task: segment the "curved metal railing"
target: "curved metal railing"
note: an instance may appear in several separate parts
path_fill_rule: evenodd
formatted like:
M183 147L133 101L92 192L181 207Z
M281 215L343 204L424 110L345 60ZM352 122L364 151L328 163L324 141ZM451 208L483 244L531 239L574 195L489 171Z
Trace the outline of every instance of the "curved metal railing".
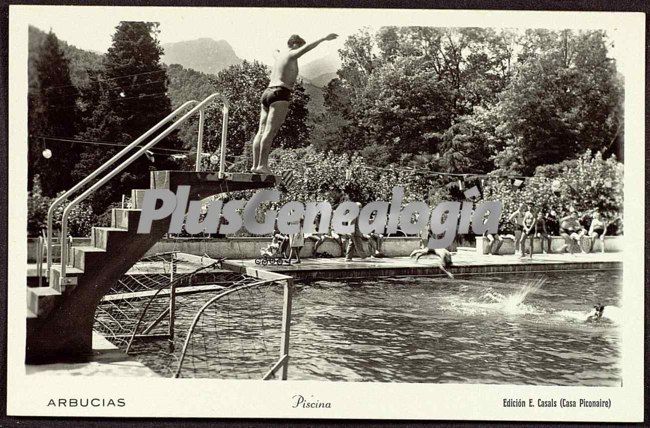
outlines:
M56 200L48 212L47 272L48 278L51 278L50 273L52 261L52 219L55 209L73 193L80 189L91 180L108 168L129 151L138 146L140 149L79 195L64 208L61 223L61 268L59 285L65 284L66 278L66 269L68 250L63 238L67 236L68 218L72 209L116 175L121 172L151 148L178 128L198 111L199 113L199 125L197 147L196 171L200 171L204 120L204 107L217 97L223 102L223 117L219 177L223 177L225 173L225 157L229 109L230 105L228 99L220 93L213 93L195 106L154 138L142 147L137 145L150 136L177 115L179 111L197 102L193 100L184 104L169 115L140 137L122 150L107 162Z
M246 289L276 283L275 279L264 279L252 283L233 287L223 291L207 301L196 313L190 325L182 347L181 354L174 375L175 378L179 378L188 349L189 344L195 329L199 320L202 316L206 309L229 294L236 293ZM272 373L264 376L264 380L266 380L274 374L281 365L288 364L288 355L282 354L280 361L275 366L272 370Z

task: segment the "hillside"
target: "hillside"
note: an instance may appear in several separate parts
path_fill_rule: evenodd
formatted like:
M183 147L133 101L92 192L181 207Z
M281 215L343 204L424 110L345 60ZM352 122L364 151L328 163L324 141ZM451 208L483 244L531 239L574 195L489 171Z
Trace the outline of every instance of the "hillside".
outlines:
M101 68L102 60L102 55L98 53L80 49L61 40L58 41L66 57L70 62L70 71L72 83L79 87L85 86L89 80L87 70L97 70ZM35 63L38 53L47 33L35 27L30 25L28 32L28 70L29 88L30 92L36 89Z
M194 70L185 68L178 64L174 64L167 67L168 85L168 95L174 108L191 99L201 100L217 90L210 80L209 75Z
M337 73L335 72L328 72L311 79L310 80L311 83L315 86L320 87L318 88L323 88L328 85L330 81L338 77Z
M203 73L214 74L232 65L241 63L242 61L236 54L228 42L224 40L215 41L209 38L201 38L199 39L167 44L163 44L164 53L161 59L164 64L179 64L186 68L192 69Z
M167 66L168 86L168 95L174 108L191 99L201 100L216 90L212 83L209 74L215 74L223 68L241 62L228 43L224 41L216 42L211 39L200 39L192 41L165 45L166 50L166 60L175 59L172 64ZM88 69L97 70L101 68L103 55L97 53L76 48L63 40L59 40L60 45L69 61L72 82L79 87L85 86L88 81ZM29 72L30 91L36 90L35 62L42 43L47 33L35 27L29 26ZM328 83L316 85L309 80L305 78L303 84L306 92L310 97L308 108L312 117L324 112L322 87ZM307 70L315 73L332 62L321 58L307 64ZM195 137L191 135L194 130L190 128L181 130L181 136L184 141L192 141ZM192 67L187 64L196 64L201 67L217 71L211 72L203 72ZM319 83L327 79L321 78L317 75L313 75ZM224 58L217 57L220 52L224 54Z

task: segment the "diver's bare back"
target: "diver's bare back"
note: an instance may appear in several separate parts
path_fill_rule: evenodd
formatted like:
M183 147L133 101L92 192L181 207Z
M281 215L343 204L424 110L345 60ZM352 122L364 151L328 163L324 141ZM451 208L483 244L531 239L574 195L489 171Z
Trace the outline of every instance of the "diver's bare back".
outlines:
M281 86L292 89L298 74L298 60L290 54L290 50L287 51L279 52L276 58L272 71L270 79L269 87Z

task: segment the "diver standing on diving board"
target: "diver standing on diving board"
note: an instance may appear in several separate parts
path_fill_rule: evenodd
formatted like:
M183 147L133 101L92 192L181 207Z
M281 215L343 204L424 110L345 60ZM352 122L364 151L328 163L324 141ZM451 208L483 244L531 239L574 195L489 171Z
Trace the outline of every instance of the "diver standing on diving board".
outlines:
M285 120L289 107L292 89L298 74L298 58L310 51L324 41L337 39L337 34L333 33L308 44L298 35L292 35L287 42L288 49L278 51L272 71L269 85L261 96L261 106L259 126L258 131L253 140L253 165L250 171L257 174L272 174L268 164L268 159L271 149L272 141Z

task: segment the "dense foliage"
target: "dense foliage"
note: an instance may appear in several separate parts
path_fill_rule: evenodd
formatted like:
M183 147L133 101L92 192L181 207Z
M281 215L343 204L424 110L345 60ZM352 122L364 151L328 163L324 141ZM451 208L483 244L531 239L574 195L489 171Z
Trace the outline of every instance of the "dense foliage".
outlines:
M28 119L29 139L28 178L30 185L37 174L47 178L43 183L43 192L47 195L51 196L66 188L71 179L71 172L79 159L78 147L72 144L59 144L52 146L49 139L54 136L63 139L73 138L79 127L78 112L76 101L78 94L77 88L71 83L69 62L60 47L57 37L51 32L45 36L34 64L35 89L28 95ZM57 160L45 158L42 153L48 148L55 156Z
M427 154L436 155L430 169L454 172L485 173L495 170L530 175L538 166L573 158L587 149L621 157L623 86L613 60L608 57L608 39L603 31L500 30L473 28L386 27L375 33L364 30L348 38L340 54L342 61L339 77L326 87L325 102L328 112L317 121L315 146L324 151L342 152L355 150L366 155L374 164L409 163L413 156Z
M554 209L558 212L567 212L571 207L581 213L591 213L596 209L611 221L623 213L623 166L613 156L605 160L600 152L593 154L588 150L577 158L556 164L538 167L533 176L525 180L525 184L518 189L512 186L511 180L495 179L487 180L484 194L487 199L503 201L504 218L516 210L520 203L534 204L539 209Z
M51 204L57 195L53 197L44 196L40 178L36 176L31 190L28 194L28 236L35 237L41 235L46 230L47 222L47 213ZM82 202L70 211L68 229L71 236L89 236L92 228L96 223L97 218L89 204ZM53 222L55 230L60 230L62 214L63 214L64 205L60 205L54 213Z
M313 108L314 101L322 99L317 87L308 86L310 96L298 79L287 119L275 139L270 168L277 172L291 170L296 181L283 187L283 200L327 200L334 204L346 197L363 203L390 199L393 186L405 186L407 200L422 200L434 204L444 200L463 198L461 188L482 182L472 175L489 175L482 181L485 198L503 200L506 216L518 202L540 202L563 211L571 206L580 211L600 210L613 219L622 211L623 81L607 51L611 44L604 31L505 30L474 28L384 27L375 32L364 29L348 38L339 53L342 67L322 92L323 108ZM269 67L255 61L244 61L210 76L178 65L162 66L157 23L123 22L117 26L111 48L102 56L82 51L30 27L29 156L29 179L40 174L41 184L30 193L30 233L39 233L49 199L101 165L123 145L129 143L187 99L201 100L213 92L222 92L231 101L228 134L228 170L247 171L250 166L250 143L258 128L261 95L269 81ZM149 170L193 165L198 115L155 147L153 158L143 157L79 208L80 224L74 226L74 233L87 234L91 221L107 220L107 209L131 189L148 187ZM218 151L221 140L222 105L217 100L205 108L204 169L218 169L218 159L209 155ZM74 138L108 145L65 144L59 140ZM511 176L528 176L522 188L513 188ZM184 164L176 165L169 154L188 153ZM468 174L465 180L442 175L436 172ZM54 156L47 161L41 153L47 146ZM251 192L239 192L229 197L248 197ZM49 142L42 136L58 137L59 143Z

